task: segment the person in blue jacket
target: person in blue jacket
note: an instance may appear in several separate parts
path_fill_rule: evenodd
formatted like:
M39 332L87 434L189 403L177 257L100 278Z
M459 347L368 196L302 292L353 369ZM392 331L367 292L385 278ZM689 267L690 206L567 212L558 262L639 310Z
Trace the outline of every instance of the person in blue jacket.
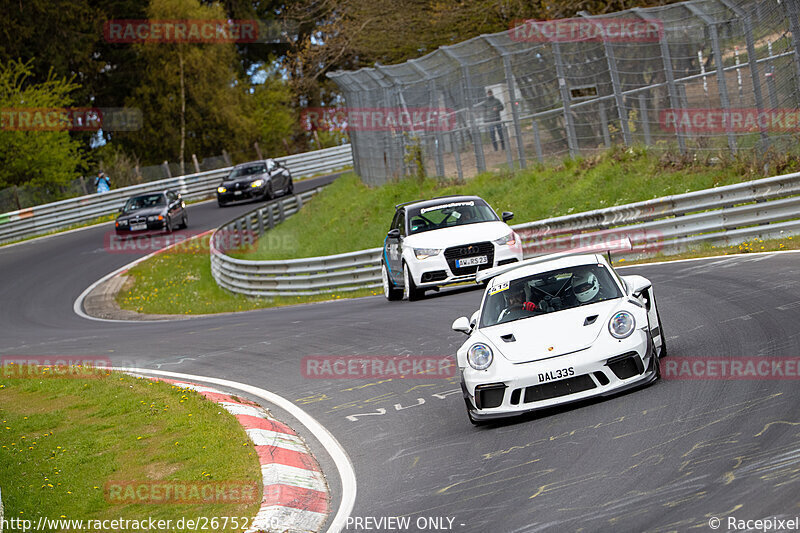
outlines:
M103 171L99 171L94 181L97 193L104 193L110 191L110 179Z

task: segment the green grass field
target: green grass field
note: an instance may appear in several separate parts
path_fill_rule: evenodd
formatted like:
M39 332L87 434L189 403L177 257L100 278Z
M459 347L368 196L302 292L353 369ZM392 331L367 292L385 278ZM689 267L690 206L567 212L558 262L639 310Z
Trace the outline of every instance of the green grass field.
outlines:
M0 371L0 467L5 518L100 519L153 517L167 519L202 516L253 516L259 507L261 478L258 458L242 426L228 412L194 392L164 383L117 373L95 372L64 377L51 377L40 367L32 374L27 366L16 372L5 366ZM133 482L146 485L160 480L175 480L188 486L230 481L240 486L257 485L256 501L248 503L144 503L140 500L114 500L110 491L116 482Z
M556 168L534 168L516 172L484 173L462 185L430 179L420 181L408 179L375 188L366 187L354 174L343 176L325 189L306 205L303 210L263 236L253 250L229 254L244 259L283 259L336 254L381 246L398 203L453 194L476 194L487 200L497 212L510 211L516 213L512 224L531 221L740 182L757 176L744 176L740 169L730 165L708 165L701 162L675 164L643 149L623 149L619 148L592 159L566 161Z

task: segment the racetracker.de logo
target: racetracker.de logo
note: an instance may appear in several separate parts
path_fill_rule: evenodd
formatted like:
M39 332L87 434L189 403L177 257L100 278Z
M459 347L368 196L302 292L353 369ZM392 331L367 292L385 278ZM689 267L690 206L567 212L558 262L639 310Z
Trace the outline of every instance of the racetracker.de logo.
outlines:
M734 357L670 357L660 361L662 379L676 380L800 380L800 357L756 357L752 356Z
M800 110L791 108L781 109L759 110L755 108L741 108L727 109L711 108L705 109L666 109L661 111L659 115L659 122L662 129L670 131L677 131L689 133L721 133L726 132L747 133L758 132L762 130L772 132L800 132Z
M603 253L607 251L633 254L642 253L656 253L663 248L663 235L660 231L646 230L625 231L603 230L594 232L573 234L571 229L559 230L552 230L545 228L537 228L532 230L521 229L517 231L523 244L523 249L526 254L548 254L569 251L580 251L586 253ZM626 239L630 239L632 245L631 249L626 248Z
M447 379L455 376L457 369L455 361L451 357L445 356L305 356L300 363L303 377L310 379Z
M103 30L105 41L112 43L253 43L265 40L264 36L260 34L260 26L257 20L212 20L190 19L154 20L120 20L105 21Z
M664 26L662 21L653 19L649 20L614 18L600 18L594 19L578 18L553 20L514 20L509 30L509 36L512 41L541 43L550 42L564 43L573 42L600 41L622 43L647 43L658 42L664 35Z
M367 131L378 132L419 131L423 132L452 131L456 126L456 115L453 109L445 108L409 107L343 108L332 107L306 108L301 114L301 124L306 131Z
M11 356L0 356L0 377L9 378L31 378L35 379L48 378L69 378L80 379L109 376L112 364L108 357L92 356Z
M260 496L258 485L255 481L225 481L215 482L171 480L163 481L145 480L147 481L110 481L105 484L104 494L106 501L112 504L248 504L256 502Z
M82 108L60 107L13 107L0 109L0 129L12 131L100 131L136 131L142 128L143 119L141 110L137 108Z

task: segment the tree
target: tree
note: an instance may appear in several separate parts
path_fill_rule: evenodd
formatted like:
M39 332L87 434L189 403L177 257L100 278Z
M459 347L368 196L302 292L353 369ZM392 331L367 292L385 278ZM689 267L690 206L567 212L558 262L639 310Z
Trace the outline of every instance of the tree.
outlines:
M247 114L247 85L238 74L236 51L232 43L171 43L149 42L134 45L143 65L138 85L125 105L141 108L144 119L143 131L115 135L129 153L133 154L144 163L156 163L165 158L178 159L183 168L188 154L218 154L224 150L241 150L253 145L257 130L253 117ZM155 20L225 20L226 15L218 4L203 5L197 0L151 0L147 18Z
M2 128L0 132L0 187L26 184L43 186L62 185L78 177L79 171L85 168L85 159L78 142L72 139L67 131L46 131L39 129L24 131L18 129L20 114L23 109L29 112L41 108L60 108L71 104L69 94L79 89L78 85L65 78L59 78L52 72L39 83L32 83L33 71L31 62L10 61L0 63L0 111L2 115Z

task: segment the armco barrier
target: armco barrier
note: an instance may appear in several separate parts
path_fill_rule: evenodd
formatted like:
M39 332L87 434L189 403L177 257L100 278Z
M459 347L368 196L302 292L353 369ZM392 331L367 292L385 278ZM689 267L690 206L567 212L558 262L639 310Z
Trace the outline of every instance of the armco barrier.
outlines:
M564 250L586 244L600 244L626 236L631 238L634 248L632 252L618 257L637 257L661 253L667 255L682 252L700 243L724 245L740 243L753 238L772 238L800 233L800 172L731 185L512 226L521 235L525 257ZM381 247L330 256L274 261L252 261L232 258L212 248L212 272L218 285L234 292L255 296L305 295L356 290L381 286ZM226 225L226 229L252 236L252 229L267 216L274 224L277 219L274 205L268 207L270 215L251 213ZM284 208L286 217L299 209L295 204Z
M0 214L0 243L40 234L93 220L99 217L117 212L127 198L138 193L156 190L173 189L181 193L184 198L189 200L202 198L211 195L223 177L229 173L231 167L157 181L113 190L107 193L90 195L61 201L7 213ZM288 167L295 179L335 171L352 165L352 155L349 144L337 147L284 157L275 159Z

